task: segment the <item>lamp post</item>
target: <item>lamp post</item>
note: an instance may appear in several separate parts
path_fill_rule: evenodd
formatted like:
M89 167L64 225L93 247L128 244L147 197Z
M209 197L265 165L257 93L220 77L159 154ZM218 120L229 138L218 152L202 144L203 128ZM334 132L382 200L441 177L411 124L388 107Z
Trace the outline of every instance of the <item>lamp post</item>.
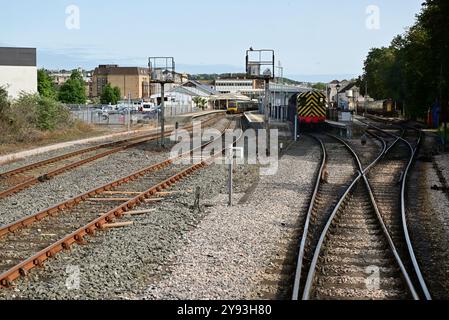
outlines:
M341 87L340 84L337 84L336 88L337 92L337 109L339 109L339 95Z

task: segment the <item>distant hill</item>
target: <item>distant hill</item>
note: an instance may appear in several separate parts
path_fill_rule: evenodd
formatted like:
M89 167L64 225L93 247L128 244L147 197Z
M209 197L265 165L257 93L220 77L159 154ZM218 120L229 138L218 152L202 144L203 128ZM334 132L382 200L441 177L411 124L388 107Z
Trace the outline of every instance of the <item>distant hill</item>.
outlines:
M189 75L189 79L193 80L202 81L214 81L220 79L245 79L247 74L243 73L227 73L217 74L213 73L215 74L197 74ZM283 78L284 83L292 85L302 85L306 84L306 83L294 80L287 78Z

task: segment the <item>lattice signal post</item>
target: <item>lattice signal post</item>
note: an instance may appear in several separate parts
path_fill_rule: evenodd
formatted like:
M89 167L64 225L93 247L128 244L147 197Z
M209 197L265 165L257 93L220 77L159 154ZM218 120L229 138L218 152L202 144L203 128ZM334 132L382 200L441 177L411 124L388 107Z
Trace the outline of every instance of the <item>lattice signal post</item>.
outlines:
M175 62L173 57L149 57L149 63L150 81L153 83L159 83L161 86L161 106L160 111L161 133L161 146L165 148L165 88L165 84L170 83L174 83L176 74L175 71Z
M270 101L270 81L275 78L275 51L270 49L255 50L252 48L246 51L246 73L248 78L253 79L261 79L265 80L265 95L264 104L265 124L265 128L267 131L267 153L269 156L270 130L269 126L270 118L270 109L269 105Z

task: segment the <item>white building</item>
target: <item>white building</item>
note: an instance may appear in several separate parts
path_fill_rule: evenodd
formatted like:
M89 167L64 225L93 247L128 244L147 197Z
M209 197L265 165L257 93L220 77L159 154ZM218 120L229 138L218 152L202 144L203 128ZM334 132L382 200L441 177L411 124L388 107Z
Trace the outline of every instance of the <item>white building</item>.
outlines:
M241 79L221 79L215 81L215 90L219 92L220 93L239 93L247 91L250 91L254 89L254 82L253 80Z
M32 48L16 48L0 47L0 87L4 87L8 92L8 94L11 99L15 99L19 97L21 93L37 93L37 68L36 49Z

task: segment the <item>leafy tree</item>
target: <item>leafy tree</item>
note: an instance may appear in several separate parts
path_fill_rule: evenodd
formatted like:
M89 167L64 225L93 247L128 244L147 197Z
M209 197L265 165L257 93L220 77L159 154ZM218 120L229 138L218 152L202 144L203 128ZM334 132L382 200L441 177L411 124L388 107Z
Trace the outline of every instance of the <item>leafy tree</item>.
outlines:
M109 104L116 105L121 98L121 93L119 88L118 87L114 87L114 88L108 83L104 88L101 97L101 103L104 104Z
M318 83L313 84L312 87L314 89L319 90L321 91L326 90L327 86L325 83L318 82Z
M114 86L113 91L115 98L114 105L117 104L120 99L121 101L121 91L119 87L115 87Z
M70 79L69 79L61 86L58 97L61 102L72 104L82 104L86 103L87 99L85 87L85 83L82 74L78 70L74 70L71 75Z
M41 96L51 98L56 98L56 91L54 87L53 82L48 73L45 69L39 69L38 72L38 91Z
M440 100L445 107L449 97L449 18L449 1L441 0L427 0L423 5L423 9L417 17L416 23L403 35L398 36L393 39L389 47L375 48L370 51L365 61L364 75L358 81L364 91L367 82L369 95L377 99L392 98L399 102L408 115L413 118L424 116L430 106L436 101Z
M206 98L197 96L193 98L193 102L197 105L197 107L203 110L205 110L207 107L207 100Z

